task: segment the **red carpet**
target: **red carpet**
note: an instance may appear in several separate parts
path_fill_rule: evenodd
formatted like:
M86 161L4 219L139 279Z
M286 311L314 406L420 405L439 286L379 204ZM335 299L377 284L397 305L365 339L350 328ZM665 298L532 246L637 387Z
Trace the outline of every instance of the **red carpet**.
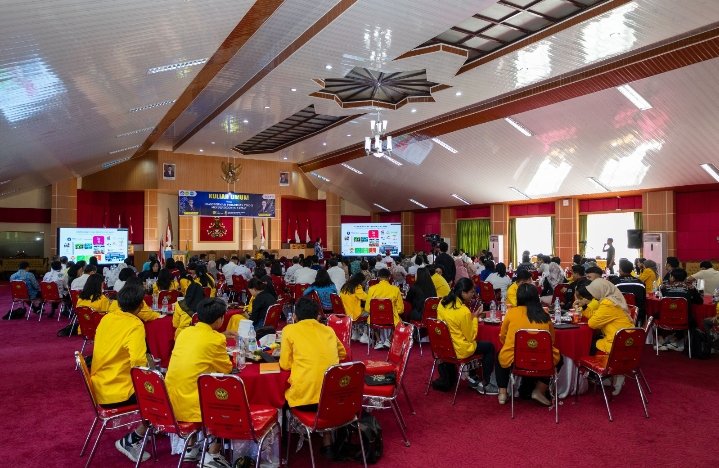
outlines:
M430 390L429 396L423 395L432 359L426 354L421 358L415 344L406 376L406 384L417 415L411 415L402 396L400 404L407 423L411 447L405 448L391 410L376 413L384 432L385 454L377 467L443 467L478 466L500 467L575 466L678 466L688 463L695 467L718 467L719 461L716 440L719 433L719 356L714 355L710 361L690 360L681 353L665 352L656 357L647 345L644 357L644 372L654 393L649 396L650 419L645 419L635 384L630 380L612 405L615 422L609 423L601 395L582 395L576 407L570 398L559 410L560 424L555 426L553 413L530 402L520 401L516 406L516 420L510 420L509 406L499 406L495 397L483 397L461 385L456 406L451 407L451 395ZM93 418L80 374L74 371L73 351L81 349L81 337L57 338L55 333L69 321L63 318L59 323L55 320L1 322L0 394L3 402L0 412L4 427L0 456L3 467L82 467L87 459L77 456ZM113 443L121 435L119 430L105 433L92 466L100 468L131 467L132 463L113 448ZM141 466L164 468L176 466L179 458L169 455L169 440L162 436L158 441L159 463L147 462ZM291 467L310 467L308 448L291 457ZM4 281L0 286L0 310L4 314L9 308L9 286ZM318 458L317 466L343 466ZM355 344L355 357L364 357L363 347ZM385 353L373 352L374 358L385 358Z

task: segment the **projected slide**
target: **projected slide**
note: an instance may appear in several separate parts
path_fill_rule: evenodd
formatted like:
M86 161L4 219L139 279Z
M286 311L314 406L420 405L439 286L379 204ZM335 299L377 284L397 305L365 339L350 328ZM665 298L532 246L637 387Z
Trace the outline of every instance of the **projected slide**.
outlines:
M397 256L401 250L401 223L342 223L341 228L342 239L341 246L341 254L353 256L368 256L380 254L384 256L389 249L391 256Z
M59 228L58 237L58 255L67 257L71 261L77 262L83 260L87 262L92 257L96 257L99 264L116 264L121 262L127 257L128 247L128 234L127 230L95 228Z

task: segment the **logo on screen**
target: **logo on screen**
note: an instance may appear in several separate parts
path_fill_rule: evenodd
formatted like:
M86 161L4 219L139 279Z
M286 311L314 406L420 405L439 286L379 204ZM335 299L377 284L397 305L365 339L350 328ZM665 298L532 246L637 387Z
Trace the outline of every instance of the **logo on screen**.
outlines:
M104 236L94 236L93 239L93 244L96 245L104 245Z
M368 237L371 238L379 238L379 231L377 230L369 230L368 233Z

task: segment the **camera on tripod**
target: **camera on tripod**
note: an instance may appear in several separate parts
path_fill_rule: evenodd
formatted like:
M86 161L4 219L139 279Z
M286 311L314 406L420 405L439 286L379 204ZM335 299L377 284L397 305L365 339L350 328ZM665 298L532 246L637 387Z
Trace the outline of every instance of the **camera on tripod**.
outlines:
M426 242L430 243L433 249L434 248L439 244L439 243L444 241L444 239L438 234L425 234L424 237Z

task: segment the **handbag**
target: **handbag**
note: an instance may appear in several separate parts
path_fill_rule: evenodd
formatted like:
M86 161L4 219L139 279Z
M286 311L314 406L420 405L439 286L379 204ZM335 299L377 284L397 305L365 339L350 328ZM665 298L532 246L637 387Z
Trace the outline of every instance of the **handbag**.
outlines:
M396 385L396 372L392 371L387 373L383 375L365 375L365 384L368 386Z

